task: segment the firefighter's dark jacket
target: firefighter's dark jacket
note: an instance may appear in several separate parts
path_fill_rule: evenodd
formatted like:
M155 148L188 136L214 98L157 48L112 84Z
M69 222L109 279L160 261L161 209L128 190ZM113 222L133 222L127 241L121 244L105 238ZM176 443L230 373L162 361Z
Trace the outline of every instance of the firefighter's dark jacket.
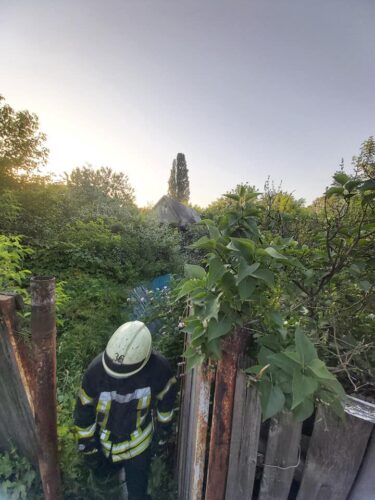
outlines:
M153 414L161 425L171 422L173 415L173 409L176 393L176 380L166 359L160 353L152 353L148 362L141 371L127 378L117 379L108 375L102 364L102 353L92 361L84 375L75 410L74 418L79 440L78 450L86 455L95 454L100 447L106 457L113 462L118 462L132 458L140 454L146 450L152 441L153 429Z

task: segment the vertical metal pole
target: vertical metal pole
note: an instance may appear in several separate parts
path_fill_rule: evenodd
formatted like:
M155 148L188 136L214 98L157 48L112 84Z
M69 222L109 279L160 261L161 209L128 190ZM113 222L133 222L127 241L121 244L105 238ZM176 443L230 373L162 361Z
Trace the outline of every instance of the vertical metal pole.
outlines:
M31 324L32 338L34 350L35 374L36 378L35 385L35 419L39 444L38 454L39 468L46 500L60 500L60 479L57 448L57 421L56 398L56 329L55 306L55 279L51 277L32 277L31 282L31 293L32 303Z
M245 335L243 331L237 331L232 335L224 340L222 357L217 366L214 401L209 454L208 470L205 500L224 500L225 496L227 475L228 471L231 435L235 386L238 362L239 357L243 350L245 343Z

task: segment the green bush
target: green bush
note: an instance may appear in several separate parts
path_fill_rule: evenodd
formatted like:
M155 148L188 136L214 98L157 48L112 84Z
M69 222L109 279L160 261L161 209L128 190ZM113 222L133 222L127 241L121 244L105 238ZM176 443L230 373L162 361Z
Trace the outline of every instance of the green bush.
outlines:
M231 333L237 326L256 333L259 349L256 354L258 365L249 370L257 376L252 380L257 383L260 392L263 416L266 420L285 408L291 410L298 419L303 420L313 414L315 401L324 401L342 415L341 403L344 393L340 384L319 357L314 346L298 325L298 320L291 323L292 329L288 329L285 325L283 305L280 301L281 290L290 273L305 268L295 256L289 258L285 252L293 242L280 239L277 244L260 231L258 224L259 208L253 203L258 194L243 188L236 194L227 195L231 201L230 209L215 223L211 220L206 220L209 236L204 236L192 246L206 250L203 266L185 265L186 278L179 287L178 298L188 297L189 316L186 320L185 330L191 335L191 342L184 354L189 368L208 358L217 359L221 357L221 339ZM292 304L285 298L287 309ZM290 330L295 330L294 336Z
M43 497L42 486L39 478L39 474L25 457L20 456L14 447L10 451L0 452L0 497L4 496L8 500L38 500Z
M23 245L22 245L20 236L6 236L0 233L0 291L5 292L16 292L25 295L26 293L24 288L26 278L30 275L30 271L24 268L24 261L32 252L31 248Z

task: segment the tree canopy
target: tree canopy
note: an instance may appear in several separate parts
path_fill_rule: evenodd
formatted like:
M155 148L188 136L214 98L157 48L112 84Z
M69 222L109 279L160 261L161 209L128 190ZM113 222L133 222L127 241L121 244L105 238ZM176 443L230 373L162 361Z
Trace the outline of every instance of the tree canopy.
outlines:
M46 135L39 130L39 120L37 115L26 110L22 111L16 111L9 105L5 103L4 97L0 95L0 174L4 180L23 174L30 174L40 166L45 164L48 158L49 150L45 145Z
M178 194L177 193L177 189L176 168L176 159L173 159L172 166L168 183L168 194L171 198L176 199L177 199Z
M120 172L114 172L110 167L102 167L95 169L90 165L84 165L86 166L74 168L70 174L65 174L65 179L68 187L85 194L89 198L94 196L100 193L104 196L118 201L121 205L134 204L134 190L131 186L127 174Z

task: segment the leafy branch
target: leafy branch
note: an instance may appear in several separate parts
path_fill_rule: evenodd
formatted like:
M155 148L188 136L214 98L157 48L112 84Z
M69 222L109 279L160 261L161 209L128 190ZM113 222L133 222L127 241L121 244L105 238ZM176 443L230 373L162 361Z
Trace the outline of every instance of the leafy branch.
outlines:
M319 358L312 343L299 327L288 328L279 310L278 295L281 283L292 269L305 269L296 258L287 256L283 250L295 243L283 241L278 246L267 241L266 235L261 235L258 225L259 208L254 204L257 194L244 189L236 194L230 194L231 208L216 224L209 220L205 221L209 235L199 239L192 247L202 249L206 252L202 265L185 265L186 279L181 283L177 298L187 300L191 314L185 321L185 330L190 336L190 343L184 354L189 369L206 358L219 359L221 354L221 340L239 326L249 329L258 340L258 365L247 370L259 387L264 418L269 418L286 407L302 420L312 413L315 401L320 400L336 408L337 413L342 413L341 400L344 394L342 387ZM260 326L255 330L254 321Z

